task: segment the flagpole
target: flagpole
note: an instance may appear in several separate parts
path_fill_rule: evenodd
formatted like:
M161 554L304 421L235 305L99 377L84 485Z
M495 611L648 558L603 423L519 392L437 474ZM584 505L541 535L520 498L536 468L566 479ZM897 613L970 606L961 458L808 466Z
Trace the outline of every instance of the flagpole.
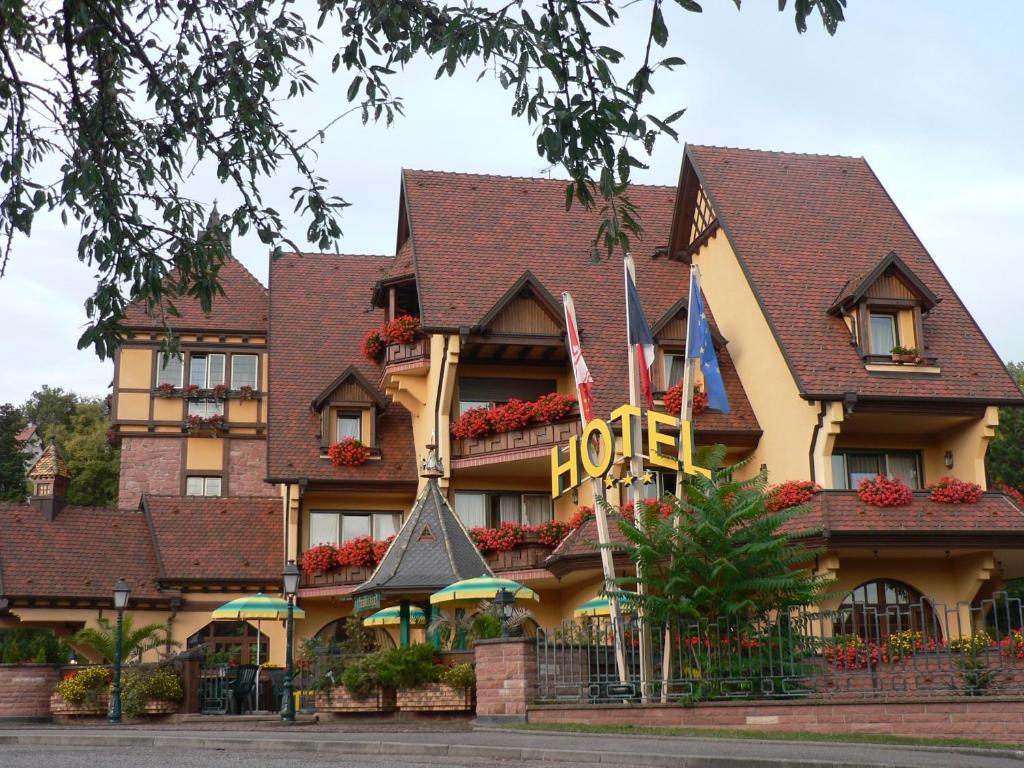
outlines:
M627 251L624 256L624 281L629 379L629 405L640 407L637 376L636 351L632 342L629 312L629 281L632 277L635 286L635 274L631 254ZM637 614L639 632L641 701L645 703L649 700L651 679L653 674L651 631L647 621L642 599L638 599ZM628 425L623 423L622 428L630 430L635 439L631 440L633 449L630 458L630 475L634 478L631 485L634 505L634 522L639 525L643 522L642 495L642 486L638 483L643 474L643 461L639 428L641 424L634 422L634 417L630 416ZM641 565L637 564L637 594L642 597L646 592Z
M628 684L628 673L625 660L624 631L620 602L613 592L618 588L615 582L614 555L610 547L610 533L605 504L604 484L601 478L593 478L593 501L595 518L598 534L605 591L608 595L613 632L613 644L618 677L621 684ZM580 411L581 424L585 431L587 424L587 415L584 399L576 369L573 346L581 347L573 300L569 292L562 292L567 331L576 335L575 339L569 337L571 359ZM580 450L589 450L589 446L581 443Z

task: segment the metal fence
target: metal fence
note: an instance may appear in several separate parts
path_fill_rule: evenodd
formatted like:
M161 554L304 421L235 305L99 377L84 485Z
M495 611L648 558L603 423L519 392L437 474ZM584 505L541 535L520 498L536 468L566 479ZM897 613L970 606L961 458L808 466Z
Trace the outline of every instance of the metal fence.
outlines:
M725 617L711 621L682 621L650 629L651 675L641 681L641 633L635 618L627 618L623 631L625 654L625 683L616 668L613 627L607 618L577 619L537 633L538 703L576 702L597 703L640 701L681 703L709 700L819 698L883 698L913 696L983 696L1024 694L1024 610L1020 600L999 592L990 599L948 607L925 598L913 603L889 606L851 604L829 613L798 606L755 623L744 617Z

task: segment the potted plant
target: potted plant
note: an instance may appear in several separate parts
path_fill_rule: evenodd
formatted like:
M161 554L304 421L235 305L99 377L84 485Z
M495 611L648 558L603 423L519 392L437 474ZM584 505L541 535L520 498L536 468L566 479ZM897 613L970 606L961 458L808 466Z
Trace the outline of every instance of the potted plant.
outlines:
M238 396L240 400L247 401L255 399L255 391L253 387L248 385L242 385L238 391Z
M898 345L891 349L891 354L893 362L902 363L919 364L921 360L920 354L917 348L913 347L905 347Z
M473 664L463 663L444 668L437 676L437 680L424 683L416 687L398 688L396 700L400 711L471 711L474 705L476 678Z
M112 678L112 671L104 666L89 666L67 672L56 687L50 701L51 714L66 716L102 716L106 714L109 706L109 688Z
M161 666L153 668L132 668L126 671L122 683L122 714L126 717L137 717L141 715L158 715L176 713L183 695L183 689L180 677L169 667Z

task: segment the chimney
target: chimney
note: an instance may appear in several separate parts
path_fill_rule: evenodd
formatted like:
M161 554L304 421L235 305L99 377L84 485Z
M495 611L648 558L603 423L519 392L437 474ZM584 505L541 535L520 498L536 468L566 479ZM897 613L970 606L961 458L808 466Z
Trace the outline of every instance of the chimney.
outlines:
M31 504L41 511L48 522L53 520L66 503L66 494L70 476L67 466L56 445L55 437L51 436L50 443L28 473L33 485L33 490L29 500Z

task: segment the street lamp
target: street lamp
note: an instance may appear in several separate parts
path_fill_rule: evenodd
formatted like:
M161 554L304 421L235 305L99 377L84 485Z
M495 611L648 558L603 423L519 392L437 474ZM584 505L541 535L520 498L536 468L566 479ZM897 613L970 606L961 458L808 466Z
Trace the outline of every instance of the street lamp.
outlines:
M113 685L111 699L111 706L108 719L110 723L117 724L121 722L121 678L123 631L123 614L129 600L130 586L120 577L113 588L114 607L117 613L117 622Z
M289 560L282 574L284 590L288 605L286 632L286 664L283 688L284 700L281 711L281 720L292 724L295 720L295 711L293 691L293 663L294 603L301 573L293 560Z
M509 637L508 621L512 617L515 598L513 593L506 589L502 588L497 591L493 601L501 621L501 635L503 639Z

